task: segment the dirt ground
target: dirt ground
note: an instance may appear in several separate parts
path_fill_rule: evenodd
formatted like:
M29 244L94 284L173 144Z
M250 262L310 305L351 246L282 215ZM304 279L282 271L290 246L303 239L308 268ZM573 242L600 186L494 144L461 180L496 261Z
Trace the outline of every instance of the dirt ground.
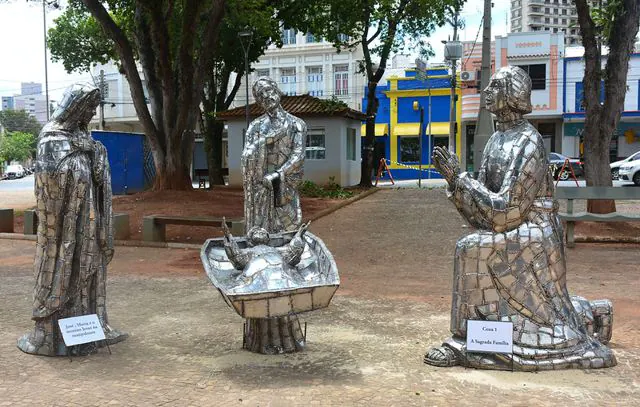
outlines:
M460 368L436 368L422 364L423 353L447 337L450 311L453 250L457 239L469 232L442 190L399 189L381 191L314 222L310 231L322 238L335 257L340 270L341 286L328 309L302 315L307 324L307 349L294 355L264 356L242 351L242 319L226 306L204 274L197 250L118 247L110 271L108 297L111 324L130 333L129 340L92 356L76 359L32 357L15 349L15 340L33 325L29 320L32 277L33 242L0 239L0 405L90 406L119 405L144 406L315 406L375 406L454 405L636 406L640 396L640 245L580 244L567 252L569 290L589 298L611 298L616 308L612 346L620 363L612 369L551 371L537 374L483 371Z

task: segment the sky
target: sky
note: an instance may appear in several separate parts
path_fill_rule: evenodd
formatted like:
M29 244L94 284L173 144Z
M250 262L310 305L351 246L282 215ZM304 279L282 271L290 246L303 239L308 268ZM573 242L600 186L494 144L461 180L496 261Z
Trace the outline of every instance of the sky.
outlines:
M44 92L45 76L43 26L43 11L40 2L28 2L24 0L9 0L9 2L0 2L0 96L10 96L20 93L20 82L42 82ZM48 77L50 99L59 100L65 88L72 83L92 80L88 72L67 74L61 63L51 62L49 54ZM480 26L483 9L483 0L468 0L461 14L467 24L460 34L460 40L475 40ZM507 34L507 16L510 1L496 1L493 10L492 36ZM446 40L451 34L451 27L441 27L433 33L430 40L436 54L432 61L437 62L442 60L443 50L442 40ZM62 11L46 9L47 28L54 26L54 19L60 15ZM482 34L480 31L479 42Z

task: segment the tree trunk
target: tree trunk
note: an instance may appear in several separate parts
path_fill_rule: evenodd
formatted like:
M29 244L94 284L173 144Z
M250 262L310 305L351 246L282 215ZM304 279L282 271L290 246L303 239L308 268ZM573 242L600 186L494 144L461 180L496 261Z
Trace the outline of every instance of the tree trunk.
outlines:
M190 190L193 188L191 178L190 169L184 165L182 165L184 153L179 147L174 149L170 149L164 157L160 155L160 152L152 149L154 164L156 172L154 181L153 190L157 191L162 190Z
M369 80L367 92L366 127L366 134L363 140L364 144L362 150L361 173L361 177L360 186L368 188L372 186L372 176L375 169L373 161L373 156L375 141L375 119L378 108L378 101L376 94L377 83Z
M268 319L264 318L247 318L245 322L245 327L243 347L252 352L266 354L270 354L291 353L303 350L305 343L305 338L301 329L297 315L281 317Z
M204 137L204 147L207 157L210 190L215 185L225 185L222 168L223 155L222 146L223 146L222 139L223 139L224 123L207 116Z

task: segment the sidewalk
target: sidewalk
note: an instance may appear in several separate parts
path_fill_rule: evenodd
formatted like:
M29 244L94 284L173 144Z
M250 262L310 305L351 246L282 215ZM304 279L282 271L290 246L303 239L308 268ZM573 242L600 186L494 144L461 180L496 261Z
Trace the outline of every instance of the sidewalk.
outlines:
M586 371L574 370L543 372L536 374L470 370L458 367L440 369L422 364L424 351L448 337L453 253L456 240L469 232L441 189L385 189L314 222L310 231L322 238L337 260L342 284L329 308L302 316L307 325L308 347L302 354L272 356L257 355L242 350L242 319L224 303L217 291L205 277L197 250L118 247L109 272L108 307L112 326L130 333L129 339L95 355L73 359L36 357L20 353L14 341L33 326L29 320L34 242L0 239L0 406L96 406L119 405L142 406L300 406L331 405L335 406L502 405L592 406L613 405L637 405L640 395L640 251L638 246L580 244L567 252L570 292L590 298L611 298L616 308L612 346L620 363L614 369Z

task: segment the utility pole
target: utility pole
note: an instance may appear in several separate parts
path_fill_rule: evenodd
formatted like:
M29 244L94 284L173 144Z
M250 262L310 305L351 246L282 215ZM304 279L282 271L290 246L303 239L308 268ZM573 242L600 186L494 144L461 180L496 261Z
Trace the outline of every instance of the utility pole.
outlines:
M48 79L48 66L47 43L47 39L46 34L47 36L46 19L46 1L44 0L42 1L43 15L43 24L44 46L45 73L45 86L46 108L46 117L48 122L50 118L49 96Z
M104 106L105 102L105 92L106 88L104 74L104 70L100 69L100 82L99 86L100 92L100 130L104 130L105 128Z
M488 85L491 74L491 12L492 4L491 0L484 0L483 33L480 92L481 96L480 101L480 109L474 137L473 157L474 171L478 172L481 161L482 154L485 146L489 138L494 132L493 120L491 114L486 108L485 99L483 91Z
M458 40L458 29L460 24L459 13L459 8L454 8L451 17L448 21L453 28L453 41L442 41L445 45L445 51L444 55L446 60L450 61L451 65L451 76L450 83L451 87L450 98L450 116L449 120L450 124L448 148L451 153L456 154L456 132L457 126L456 103L457 96L456 92L457 82L457 60L462 58L462 45Z

